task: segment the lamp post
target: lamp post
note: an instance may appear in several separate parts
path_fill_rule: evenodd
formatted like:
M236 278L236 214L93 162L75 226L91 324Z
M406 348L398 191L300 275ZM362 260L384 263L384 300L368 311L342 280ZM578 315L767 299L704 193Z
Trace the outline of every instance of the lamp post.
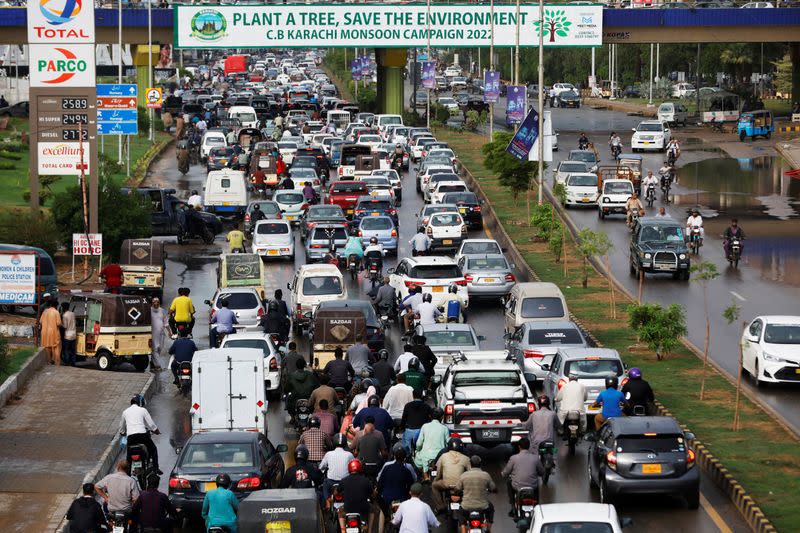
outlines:
M148 88L153 86L152 72L153 74L152 59L152 0L147 0L148 33ZM153 107L148 109L149 121L149 130L148 137L150 141L153 141L154 137L153 121L154 117ZM147 95L145 95L145 99L147 99Z
M490 5L490 58L489 56L490 71L494 72L494 0L491 0ZM492 142L493 138L493 129L494 105L493 101L489 101L489 115L488 119L489 123L489 142ZM498 81L498 96L499 94L499 79Z
M122 84L122 63L123 59L122 46L122 27L123 23L122 12L122 0L118 0L118 83ZM118 135L118 164L122 165L122 135Z
M544 104L543 100L544 74L543 58L544 38L544 4L543 0L539 0L539 32L538 55L538 83L539 87L538 96L538 133L539 137L538 148L538 177L539 181L538 192L538 204L542 206L543 200L543 182L544 160L544 141L543 137L544 127Z
M430 62L432 58L431 58L430 35L430 27L431 5L431 0L427 0L427 33L427 61ZM430 129L430 95L431 93L430 88L427 88L426 109L426 126Z

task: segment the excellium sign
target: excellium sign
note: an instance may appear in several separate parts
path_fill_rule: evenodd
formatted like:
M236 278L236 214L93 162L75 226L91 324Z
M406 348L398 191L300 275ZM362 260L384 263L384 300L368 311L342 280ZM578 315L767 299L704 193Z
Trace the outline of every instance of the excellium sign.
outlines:
M29 73L31 87L84 87L94 85L95 77L94 45L90 44L72 45L53 45L31 44L30 48Z
M95 39L94 4L93 0L28 0L27 10L28 24L28 39L30 43L52 43L75 42L93 43Z

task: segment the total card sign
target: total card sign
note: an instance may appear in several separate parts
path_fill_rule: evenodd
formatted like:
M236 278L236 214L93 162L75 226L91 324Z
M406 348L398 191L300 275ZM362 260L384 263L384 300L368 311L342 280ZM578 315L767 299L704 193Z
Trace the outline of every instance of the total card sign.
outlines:
M74 256L83 255L99 256L102 255L102 234L100 233L92 234L94 233L73 233L72 237L73 249L72 253Z
M38 156L38 174L43 175L81 175L82 169L87 175L90 172L89 163L91 159L89 148L89 143L84 143L83 148L83 156L81 156L81 143L77 142L40 142L37 144Z
M27 8L28 43L95 43L95 17L94 2L90 0L28 0Z
M23 254L0 252L0 304L9 305L32 305L36 303L36 268L37 256L33 254Z
M516 34L520 35L520 47L538 47L539 31L543 33L545 47L596 47L602 45L602 5L557 5L545 6L543 21L539 21L539 5L494 5L493 12L490 5L407 4L403 5L303 4L270 4L257 6L225 5L213 6L191 5L175 5L174 45L179 48L238 48L377 47L381 48L432 47L490 47L510 47L516 45Z
M30 44L29 74L30 87L94 87L96 83L95 70L95 46L91 44L70 45Z

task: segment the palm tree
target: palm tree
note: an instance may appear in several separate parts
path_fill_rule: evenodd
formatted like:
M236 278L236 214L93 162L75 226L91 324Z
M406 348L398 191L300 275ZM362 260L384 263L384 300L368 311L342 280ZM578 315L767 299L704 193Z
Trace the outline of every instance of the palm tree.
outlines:
M747 44L738 43L730 45L723 50L720 56L722 63L731 67L735 84L739 83L744 72L743 69L746 65L750 65L753 60L752 54Z

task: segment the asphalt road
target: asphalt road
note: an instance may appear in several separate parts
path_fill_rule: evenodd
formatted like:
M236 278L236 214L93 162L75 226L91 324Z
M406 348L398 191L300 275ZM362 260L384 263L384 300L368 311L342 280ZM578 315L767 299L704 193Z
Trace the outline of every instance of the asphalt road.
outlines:
M630 499L619 507L620 515L633 517L633 531L665 532L684 531L701 532L724 531L749 531L735 508L725 496L703 476L701 506L699 511L687 511L679 499L654 497ZM202 349L207 346L207 310L201 302L215 291L216 260L224 245L224 236L218 236L214 244L209 246L168 244L165 297L168 303L178 286L189 286L198 311L195 340ZM190 435L189 400L181 397L171 383L172 378L169 372L158 372L158 386L150 404L150 409L163 434L155 438L161 460L161 468L168 474L175 461L174 447L183 443ZM586 473L587 444L582 442L575 457L567 457L565 448L560 450L555 473L548 486L542 489L542 502L598 501L597 492L589 488ZM205 176L204 168L195 165L186 177L180 177L170 151L166 157L156 163L148 183L174 186L182 195L194 188L200 189ZM502 348L502 317L498 304L477 304L470 308L470 321L479 333L488 337L483 348L492 349ZM512 521L507 516L508 506L504 483L498 474L506 461L502 451L496 450L487 456L486 466L497 482L499 491L493 499L497 509L495 531L513 531ZM412 177L404 176L406 193L400 213L401 257L409 251L408 240L414 232L415 215L422 206L422 199L414 193ZM268 430L270 440L275 444L286 442L293 449L296 437L293 430L285 425L285 412L280 402L272 402L269 407ZM267 290L284 287L297 266L304 263L303 252L298 252L294 265L283 262L268 264ZM399 335L394 327L388 337L393 357L397 355L399 347ZM347 280L349 294L364 297L366 286ZM387 268L395 263L395 259L387 258ZM166 490L167 474L162 480L162 489ZM162 356L162 365L166 365L167 356Z

